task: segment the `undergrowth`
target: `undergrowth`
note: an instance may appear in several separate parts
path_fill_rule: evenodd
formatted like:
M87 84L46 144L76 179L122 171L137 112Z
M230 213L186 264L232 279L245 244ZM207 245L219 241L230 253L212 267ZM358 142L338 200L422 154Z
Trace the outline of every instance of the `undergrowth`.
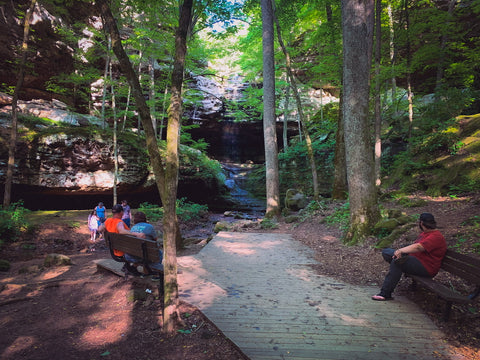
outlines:
M207 214L208 210L208 206L189 202L184 198L180 198L182 199L177 199L176 208L177 214L179 221L186 222L194 220L199 220ZM145 202L140 204L138 211L144 212L147 218L151 222L155 222L163 219L164 211L163 207Z
M26 214L30 211L23 207L23 202L19 202L13 203L7 208L0 208L0 247L5 242L13 242L17 240L21 235L27 233L32 229L32 225L28 221L26 218Z

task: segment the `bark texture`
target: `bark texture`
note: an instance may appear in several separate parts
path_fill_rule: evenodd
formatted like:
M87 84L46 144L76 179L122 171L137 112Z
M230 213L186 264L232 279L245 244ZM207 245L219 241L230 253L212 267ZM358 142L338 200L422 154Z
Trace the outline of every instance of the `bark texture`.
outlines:
M346 243L354 244L365 239L379 218L379 213L375 183L374 150L368 118L370 68L372 57L374 14L374 0L342 0L343 56L343 109L345 149L350 206L350 227L344 239Z
M30 30L30 20L36 5L36 0L32 0L29 8L25 16L24 25L24 31L18 77L12 101L12 116L11 133L9 141L8 161L7 168L4 192L3 207L6 208L10 206L13 177L15 165L15 152L17 137L17 125L18 121L17 108L18 97L24 81L26 61L27 59L28 41Z
M177 309L179 304L178 293L176 246L178 227L176 211L176 201L178 184L180 132L182 111L182 88L186 54L187 50L187 36L189 27L191 23L193 0L185 0L180 9L180 17L175 39L175 55L172 76L171 101L168 113L167 138L166 172L165 181L164 212L163 224L164 228L164 263L165 279L164 316L164 332L174 334L177 329L177 324L180 319Z
M278 152L276 133L275 114L275 80L274 57L274 40L273 9L271 0L261 0L263 36L262 35L263 45L263 93L264 113L263 117L265 150L266 172L266 194L267 198L266 213L266 217L273 217L280 214L279 179Z

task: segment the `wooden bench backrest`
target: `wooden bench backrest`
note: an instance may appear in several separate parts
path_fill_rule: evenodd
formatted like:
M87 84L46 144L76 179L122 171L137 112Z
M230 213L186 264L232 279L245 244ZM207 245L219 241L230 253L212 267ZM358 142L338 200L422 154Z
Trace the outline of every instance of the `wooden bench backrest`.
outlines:
M116 249L124 252L129 254L129 255L144 259L150 262L155 263L160 261L159 249L159 245L156 241L138 238L130 235L111 233L105 232L105 238L108 245L110 249Z
M477 259L470 256L458 253L452 250L448 250L443 260L441 268L470 282L480 287L480 259Z

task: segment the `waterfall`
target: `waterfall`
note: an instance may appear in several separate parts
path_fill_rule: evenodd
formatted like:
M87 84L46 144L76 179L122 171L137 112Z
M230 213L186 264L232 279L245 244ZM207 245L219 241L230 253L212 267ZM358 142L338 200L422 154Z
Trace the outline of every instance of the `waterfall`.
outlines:
M222 163L222 167L226 176L225 184L230 191L230 194L235 205L235 210L248 212L253 218L265 212L265 201L253 197L244 187L249 174L253 169L252 165L235 163L230 162L226 163Z

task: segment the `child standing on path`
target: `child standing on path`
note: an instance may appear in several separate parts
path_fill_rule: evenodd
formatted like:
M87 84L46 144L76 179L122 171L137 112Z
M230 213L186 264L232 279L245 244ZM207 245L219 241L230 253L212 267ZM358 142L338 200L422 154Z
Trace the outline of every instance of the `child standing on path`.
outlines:
M88 226L90 230L90 240L91 242L95 242L98 228L98 218L95 210L91 210L93 211L89 214L88 221Z

